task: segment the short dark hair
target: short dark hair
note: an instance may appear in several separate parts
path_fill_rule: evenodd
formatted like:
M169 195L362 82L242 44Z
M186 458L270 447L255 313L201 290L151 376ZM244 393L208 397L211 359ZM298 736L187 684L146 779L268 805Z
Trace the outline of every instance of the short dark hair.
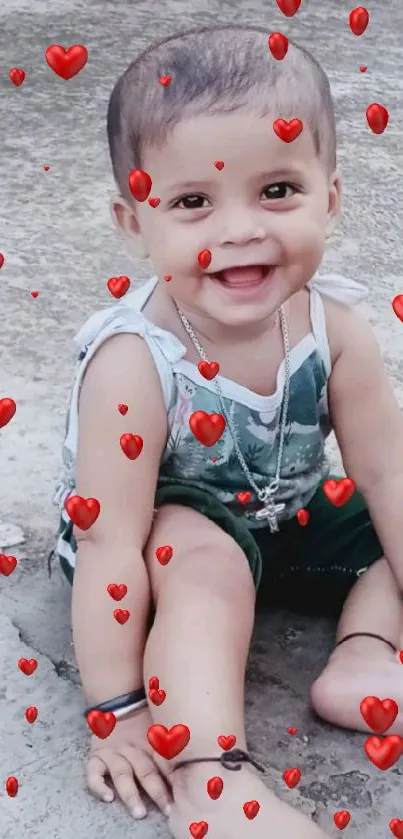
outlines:
M135 168L141 168L145 146L161 146L175 126L185 118L206 112L210 114L224 114L247 108L262 117L276 113L278 118L300 118L311 132L317 152L331 174L336 167L336 133L334 109L328 78L319 64L307 50L291 41L285 58L279 61L272 56L268 46L269 31L261 27L245 25L220 25L209 28L188 30L169 37L151 46L137 57L118 80L110 97L107 116L108 141L115 180L124 198L132 201L128 183L129 172ZM159 76L170 75L173 81L166 87L159 83Z

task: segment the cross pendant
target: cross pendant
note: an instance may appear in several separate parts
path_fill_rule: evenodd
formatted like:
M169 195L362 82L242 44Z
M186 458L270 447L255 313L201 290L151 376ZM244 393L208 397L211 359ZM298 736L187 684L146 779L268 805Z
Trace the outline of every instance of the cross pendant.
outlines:
M278 524L277 515L282 512L285 508L285 503L280 503L275 505L274 506L274 510L267 505L255 514L255 518L257 521L268 520L269 527L272 533L279 531Z

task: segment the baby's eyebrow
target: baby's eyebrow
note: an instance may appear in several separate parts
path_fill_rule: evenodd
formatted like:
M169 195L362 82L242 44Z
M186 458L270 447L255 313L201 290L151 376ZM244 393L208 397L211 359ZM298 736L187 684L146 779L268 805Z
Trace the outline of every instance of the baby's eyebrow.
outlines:
M304 170L300 167L296 166L292 164L289 164L282 167L277 167L270 170L264 172L258 176L259 178L273 181L273 179L278 178L284 178L297 177L301 178L305 174Z
M278 167L257 174L251 177L251 181L272 181L277 178L282 178L303 177L304 173L303 169L290 163L280 168ZM216 186L219 179L219 175L215 180L184 181L165 185L165 189L170 192L176 192L189 189L194 190L201 189L205 189Z
M251 183L273 183L277 180L302 179L306 173L302 168L291 164L282 167L258 173L250 178ZM207 191L212 188L216 188L219 178L213 180L185 181L175 183L171 183L164 185L164 192L178 194L184 191L190 190L194 192L202 190Z
M170 192L175 191L175 192L187 189L194 189L192 190L203 188L210 187L214 185L214 180L209 180L207 181L185 181L176 183L172 183L165 185L165 189Z

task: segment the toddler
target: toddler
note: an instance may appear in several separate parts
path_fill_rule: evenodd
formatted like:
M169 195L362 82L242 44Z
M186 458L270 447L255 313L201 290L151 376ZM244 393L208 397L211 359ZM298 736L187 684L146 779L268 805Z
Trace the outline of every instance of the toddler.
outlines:
M175 839L189 838L189 826L205 822L213 839L320 838L326 835L308 818L279 800L263 781L263 768L247 750L244 719L244 682L258 587L262 601L289 606L325 604L329 612L341 612L333 653L312 687L310 700L318 715L336 725L372 734L359 709L367 694L399 700L403 692L403 669L397 656L403 630L401 512L403 500L403 422L373 332L353 306L366 295L363 286L338 276L318 277L326 241L340 219L341 181L337 167L334 110L327 76L307 51L290 42L282 60L271 55L267 29L250 26L220 26L173 35L142 53L119 79L111 95L107 121L110 152L119 193L112 201L113 216L137 259L150 258L155 276L124 294L119 302L91 317L77 336L78 367L69 411L64 449L65 472L54 499L62 511L57 553L72 587L72 616L75 653L89 710L113 711L118 722L106 740L93 735L87 770L89 790L104 801L119 797L136 819L146 815L142 790L166 813ZM152 725L189 727L189 745L173 757L161 755L147 736ZM333 428L340 446L347 478L331 475L324 442ZM74 517L74 497L97 499L101 510L90 528ZM207 794L206 782L217 775L225 785L218 801ZM261 808L254 818L246 819L243 804L258 801ZM403 717L400 712L388 734L403 735ZM126 610L125 625L113 618L114 607ZM205 825L197 826L192 835L204 835Z

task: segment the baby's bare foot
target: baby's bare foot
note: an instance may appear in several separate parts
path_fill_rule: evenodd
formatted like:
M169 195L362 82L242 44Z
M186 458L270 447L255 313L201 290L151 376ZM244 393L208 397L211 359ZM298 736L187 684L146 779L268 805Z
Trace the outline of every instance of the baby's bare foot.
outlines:
M268 839L283 839L287 836L294 836L300 839L326 839L326 834L304 815L281 801L268 789L254 770L244 765L240 771L232 771L224 768L217 762L200 764L191 764L176 771L172 777L174 802L170 818L170 827L175 839L189 839L189 828L191 824L205 822L208 826L208 834L217 839ZM214 776L221 777L224 785L220 796L216 801L210 798L207 791L207 781ZM258 802L260 808L253 820L246 817L243 807L248 802ZM205 835L201 827L199 835Z
M367 733L374 733L365 722L360 710L360 704L365 697L374 696L380 699L392 699L397 703L399 710L398 716L387 733L403 736L403 666L396 655L381 643L377 644L371 639L356 639L355 644L347 642L334 650L325 669L311 687L311 702L318 715L335 725Z

